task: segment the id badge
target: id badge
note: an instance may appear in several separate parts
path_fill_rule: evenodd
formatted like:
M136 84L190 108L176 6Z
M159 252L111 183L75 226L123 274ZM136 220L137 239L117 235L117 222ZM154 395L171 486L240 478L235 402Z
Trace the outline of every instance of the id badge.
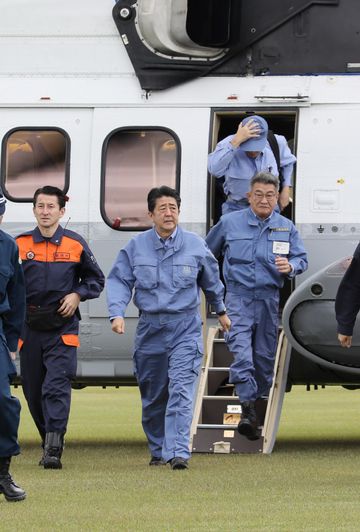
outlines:
M273 244L273 253L276 255L288 255L289 253L290 247L290 243L288 242L278 241L274 241Z

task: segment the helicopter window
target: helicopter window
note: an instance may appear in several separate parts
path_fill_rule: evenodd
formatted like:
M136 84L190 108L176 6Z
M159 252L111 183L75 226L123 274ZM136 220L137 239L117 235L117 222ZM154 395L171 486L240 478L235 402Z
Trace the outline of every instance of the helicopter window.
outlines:
M103 155L102 190L101 209L104 220L113 228L119 230L146 229L151 226L147 206L147 194L151 188L163 185L178 189L178 181L180 161L180 149L179 142L174 133L168 130L151 128L131 129L123 128L111 133L104 142Z
M68 190L69 174L70 140L67 134L62 130L55 128L47 129L30 128L26 129L12 129L3 139L1 179L7 196L15 201L31 201L35 190L40 187L47 185L55 186L64 191Z

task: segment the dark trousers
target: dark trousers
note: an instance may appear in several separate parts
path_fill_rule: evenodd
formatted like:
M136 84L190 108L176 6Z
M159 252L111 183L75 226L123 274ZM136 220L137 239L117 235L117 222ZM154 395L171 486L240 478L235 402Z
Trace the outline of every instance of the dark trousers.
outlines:
M24 394L34 421L43 440L47 432L54 432L65 433L69 417L71 398L71 380L76 374L76 344L70 336L78 337L65 328L59 331L34 331L26 327L22 340L23 344L20 351L20 359L21 375ZM75 345L69 345L70 341Z
M16 369L14 363L11 359L6 343L5 339L1 333L0 338L0 457L6 457L19 454L20 450L17 439L21 408L19 400L15 397L11 395L11 389L10 387L11 379L16 373Z

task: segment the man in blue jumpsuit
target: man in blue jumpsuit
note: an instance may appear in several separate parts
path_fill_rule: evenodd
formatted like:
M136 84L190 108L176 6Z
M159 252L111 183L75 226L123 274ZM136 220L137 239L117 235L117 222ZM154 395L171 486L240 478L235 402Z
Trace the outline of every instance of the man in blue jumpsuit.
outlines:
M337 292L335 303L335 310L338 327L338 340L343 347L350 348L352 344L353 331L358 313L360 308L360 243L356 249L350 264L344 275Z
M216 257L224 255L223 272L227 291L225 301L228 314L231 320L231 330L225 337L228 347L234 357L230 370L230 382L234 384L242 409L242 416L237 430L251 440L259 437L258 423L255 411L255 400L268 396L272 383L278 331L279 291L286 277L292 278L307 269L307 256L299 234L292 222L274 210L278 199L278 178L267 172L261 172L251 180L251 188L248 196L250 208L224 215L208 234L206 241Z
M199 310L200 297L199 288L203 290L209 303L213 305L223 329L228 330L230 325L223 302L224 288L220 280L217 261L199 236L181 229L178 225L180 198L176 191L165 186L151 190L148 195L148 212L155 227L134 237L120 252L109 275L107 284L109 313L113 331L122 335L125 329L124 320L125 311L135 288L134 301L140 312L135 341L134 364L142 400L142 422L151 454L150 465L161 465L169 462L173 470L188 468L190 427L192 419L195 386L203 357L202 326Z
M25 499L26 495L24 490L19 487L13 480L9 472L11 457L19 454L18 433L21 406L19 400L11 395L10 385L12 377L16 375L15 360L18 342L25 315L25 288L23 274L19 259L18 249L14 239L0 230L0 367L0 494L4 494L7 501L19 501ZM0 190L0 223L5 211L5 199Z
M208 156L208 166L209 172L218 178L225 177L224 190L227 199L222 206L223 214L249 207L247 194L250 188L250 181L253 176L262 171L266 171L278 176L281 169L283 184L278 200L280 210L284 209L289 203L291 180L294 166L296 159L289 149L285 136L275 135L279 150L280 168L279 170L274 154L267 139L268 125L265 119L257 115L253 115L244 119L239 125L236 133L227 137L219 142L214 151Z
M42 439L44 452L40 465L47 469L60 469L64 435L66 431L70 409L71 393L71 379L76 375L78 338L80 313L78 308L80 301L99 297L104 285L104 276L87 244L80 235L61 226L59 222L65 212L66 197L58 187L46 186L35 191L33 202L33 210L38 226L33 230L18 236L17 241L25 275L27 304L26 313L26 321L21 337L20 359L23 390L32 416Z

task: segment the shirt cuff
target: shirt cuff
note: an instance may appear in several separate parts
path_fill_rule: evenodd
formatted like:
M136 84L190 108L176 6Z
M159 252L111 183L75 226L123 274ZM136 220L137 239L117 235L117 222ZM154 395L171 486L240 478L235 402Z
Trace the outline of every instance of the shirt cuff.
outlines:
M226 308L223 302L220 304L215 305L215 311L218 316L219 314L220 313L221 313L225 311L226 314Z
M284 167L282 168L283 182L283 186L286 186L291 187L292 185L292 175L293 167L289 168L290 167Z
M294 266L289 262L290 268L291 266L291 270L287 275L287 277L290 278L290 279L295 277L295 275L296 275Z
M341 334L345 336L353 336L353 330L354 326L353 325L343 324L339 324L338 322L337 333L340 334Z

